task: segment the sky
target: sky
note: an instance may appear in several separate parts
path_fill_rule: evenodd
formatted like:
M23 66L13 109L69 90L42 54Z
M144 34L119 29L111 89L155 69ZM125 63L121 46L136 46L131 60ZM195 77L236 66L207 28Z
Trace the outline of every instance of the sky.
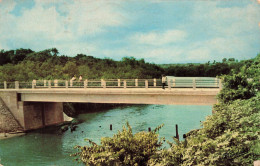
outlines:
M39 51L51 48L57 48L60 55L75 56L78 54L84 54L93 56L99 58L108 58L116 60L120 60L124 57L135 57L137 60L142 58L147 62L159 64L180 63L204 63L210 61L222 61L223 58L234 58L239 60L243 60L253 58L260 53L260 0L144 0L0 0L0 50L7 50L23 48Z

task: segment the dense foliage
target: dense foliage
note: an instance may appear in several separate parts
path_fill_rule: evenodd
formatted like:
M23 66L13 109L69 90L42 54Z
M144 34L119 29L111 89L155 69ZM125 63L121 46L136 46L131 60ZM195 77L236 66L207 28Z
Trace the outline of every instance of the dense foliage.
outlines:
M164 150L159 153L157 157L149 161L148 165L184 165L182 166L191 165L224 165L222 166L231 165L252 165L253 161L259 159L260 155L260 132L259 128L260 120L259 121L260 113L260 102L259 104L260 94L248 100L241 100L239 99L228 105L220 105L215 107L216 113L211 116L209 116L203 124L203 128L192 134L184 141L173 144L170 150Z
M231 58L228 60L224 60L227 58L225 58L221 61L223 62L218 62L214 61L213 63L208 62L204 64L177 64L159 65L165 69L165 71L166 75L179 76L184 76L182 77L188 76L192 76L211 77L215 77L224 74L228 74L232 71L231 70L235 71L239 71L239 69L243 64L245 62L238 62Z
M154 64L148 63L144 61L144 59L137 60L132 57L125 57L120 61L115 61L111 59L102 59L96 58L92 56L88 56L83 54L79 54L74 57L63 56L58 56L58 50L54 48L38 52L30 51L32 50L23 49L8 51L0 51L0 81L30 81L34 79L44 79L51 80L55 79L68 80L74 76L79 77L79 75L82 75L83 79L100 79L135 78L159 78L162 73L163 73L163 69Z
M150 132L141 132L133 134L129 123L126 123L127 129L124 125L122 132L118 131L119 132L112 137L113 138L105 137L101 139L101 146L87 139L91 145L87 146L79 146L75 147L80 151L72 156L78 156L78 161L81 161L87 165L94 165L92 166L101 165L125 165L123 166L130 165L144 165L154 156L155 156L158 151L162 145L164 139L159 139L157 132L163 125L159 126L154 130Z
M170 149L161 149L161 141L158 140L158 135L153 135L156 133L147 133L143 132L133 135L128 124L128 130L124 128L122 132L120 132L112 138L102 138L101 146L91 142L91 146L76 146L80 151L76 154L77 158L87 165L156 165L165 166L176 165L180 166L195 165L233 165L242 166L252 165L253 161L260 159L260 108L260 94L259 90L260 72L260 54L255 59L246 61L245 65L241 68L241 72L235 71L230 75L223 76L224 81L224 86L219 96L219 104L214 106L215 113L207 118L202 124L203 128L187 133L188 137L183 141L179 141L175 139L175 143L168 142L170 145Z
M74 75L78 78L81 74L84 79L100 79L137 78L141 79L144 78L160 78L162 74L174 76L215 76L223 74L228 74L231 70L238 71L240 67L244 62L238 62L233 58L228 59L224 58L222 62L217 62L201 64L179 64L157 65L145 62L144 59L137 60L133 57L125 57L120 61L116 61L107 58L103 59L95 58L95 57L82 54L78 54L74 57L70 57L63 55L60 56L58 50L54 48L36 52L29 49L21 49L5 51L3 50L0 51L0 82L5 81L31 81L34 79L41 79L52 80L56 79L67 80L71 79Z
M250 60L246 61L244 66L240 68L240 72L234 71L232 71L232 73L233 74L222 77L224 81L224 89L220 92L219 97L220 101L226 103L232 101L236 99L248 99L254 96L259 92L260 88L260 53L254 60Z

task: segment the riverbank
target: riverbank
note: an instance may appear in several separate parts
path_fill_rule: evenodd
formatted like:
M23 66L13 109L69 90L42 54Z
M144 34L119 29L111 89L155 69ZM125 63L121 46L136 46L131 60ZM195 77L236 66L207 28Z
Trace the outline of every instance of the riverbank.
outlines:
M7 134L3 133L0 133L0 140L6 139L18 136L24 135L26 133L22 132L17 132L19 133L5 133Z

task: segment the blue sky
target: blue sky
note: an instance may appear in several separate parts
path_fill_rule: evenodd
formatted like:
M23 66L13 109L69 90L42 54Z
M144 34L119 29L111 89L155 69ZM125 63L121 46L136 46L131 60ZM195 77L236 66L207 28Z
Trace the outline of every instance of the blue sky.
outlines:
M220 61L224 58L234 58L241 60L252 58L256 56L260 51L260 0L219 0L215 1L205 0L124 0L16 0L0 0L0 49L8 50L22 48L28 48L37 51L56 47L62 55L74 56L81 53L101 58L110 58L115 60L119 60L123 57L128 56L132 56L138 59L144 58L148 62L160 64L167 63L203 63L214 60Z

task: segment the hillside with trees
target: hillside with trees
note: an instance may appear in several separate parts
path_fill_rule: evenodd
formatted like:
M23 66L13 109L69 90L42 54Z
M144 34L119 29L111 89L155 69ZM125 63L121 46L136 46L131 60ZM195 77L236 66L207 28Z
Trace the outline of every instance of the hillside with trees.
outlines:
M141 79L144 78L160 78L162 74L174 76L210 76L215 77L224 74L229 74L233 70L238 71L239 69L245 62L237 62L233 57L227 60L225 59L221 62L214 62L212 63L208 62L204 64L174 64L174 63L166 65L159 65L147 62L143 59L137 59L133 57L124 57L119 62L108 58L102 59L83 54L78 54L74 57L70 57L65 55L59 55L59 52L56 48L48 49L42 51L36 52L30 49L21 49L23 48L15 50L0 50L0 81L32 81L33 79L44 80L42 79L51 80L58 79L65 80L69 80L75 75L77 76L82 75L83 79L115 79L119 78L124 79L137 78Z

